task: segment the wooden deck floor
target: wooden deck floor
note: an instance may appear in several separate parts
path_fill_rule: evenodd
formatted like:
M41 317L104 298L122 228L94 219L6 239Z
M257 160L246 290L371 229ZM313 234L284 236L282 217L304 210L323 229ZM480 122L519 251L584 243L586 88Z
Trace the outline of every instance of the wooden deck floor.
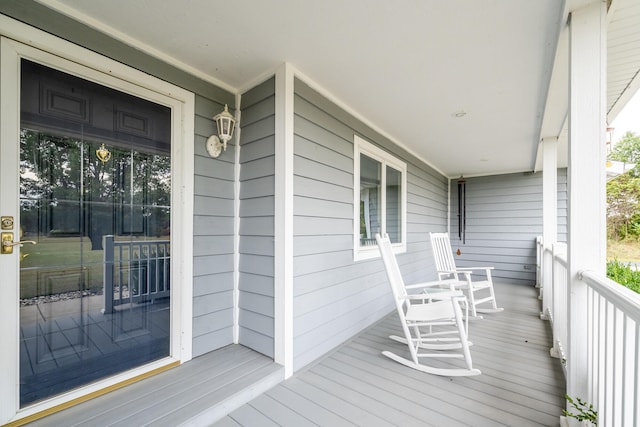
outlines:
M389 360L379 353L387 348L401 353L406 347L387 339L389 333L401 334L396 315L392 314L315 364L236 410L218 422L215 426L351 426L460 426L464 425L483 426L557 426L564 403L565 384L559 361L548 356L551 343L549 324L539 319L539 303L536 290L530 287L498 284L496 290L499 304L505 308L505 312L488 315L470 325L470 337L474 344L471 348L474 366L482 371L482 375L462 378L440 377L419 372Z
M498 284L496 288L498 302L506 310L470 323L470 337L474 344L471 349L475 368L482 370L482 375L463 378L441 377L422 373L393 362L380 354L385 348L401 353L407 348L387 338L389 334L400 334L400 326L395 314L391 314L287 381L281 382L282 368L267 358L240 346L232 346L197 358L177 368L35 422L33 426L175 426L180 425L205 426L217 421L217 427L238 426L447 426L557 426L564 402L564 379L559 362L548 355L551 342L548 322L540 321L537 291L532 287ZM257 383L262 377L267 382Z

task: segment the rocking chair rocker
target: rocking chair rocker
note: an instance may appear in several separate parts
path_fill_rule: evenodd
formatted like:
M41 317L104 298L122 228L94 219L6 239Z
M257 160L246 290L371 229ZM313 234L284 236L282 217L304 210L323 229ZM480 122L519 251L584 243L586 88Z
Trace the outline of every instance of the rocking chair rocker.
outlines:
M492 267L483 267L457 268L455 263L448 233L430 233L430 237L438 276L444 285L466 292L471 308L472 317L481 318L477 313L493 313L503 311L503 308L497 307L491 273ZM485 276L484 280L472 280L472 275L479 271L483 271ZM485 296L478 299L474 294L480 291L486 291ZM492 307L487 307L485 303L490 303ZM485 304L483 307L477 307L481 304Z
M461 303L466 307L465 298L462 292L431 288L441 283L435 282L414 285L406 287L403 280L388 236L377 235L376 238L385 268L405 337L391 335L391 339L408 345L411 360L389 351L382 351L383 355L397 362L422 372L444 376L463 376L480 375L480 370L472 368L472 361L467 338L468 325L463 319ZM464 368L445 363L437 366L421 363L420 359L464 359ZM408 295L406 289L420 287L427 288L424 293Z

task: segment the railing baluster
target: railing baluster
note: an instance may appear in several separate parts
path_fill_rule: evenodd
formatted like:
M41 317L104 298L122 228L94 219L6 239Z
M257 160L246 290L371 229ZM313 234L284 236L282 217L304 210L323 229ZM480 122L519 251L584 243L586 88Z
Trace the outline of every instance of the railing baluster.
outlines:
M592 359L590 369L587 373L588 377L588 389L586 392L586 398L589 402L593 402L596 396L595 389L596 391L598 386L597 381L599 369L600 357L599 349L601 347L599 342L600 336L599 331L600 331L598 315L600 296L590 289L589 293L591 296L591 303L589 307L591 328L588 332L588 336L590 339L589 354Z
M613 368L615 361L613 355L613 346L614 348L613 335L613 320L611 304L607 301L605 304L604 328L605 332L604 359L605 380L604 383L604 398L605 404L604 408L606 411L603 418L609 421L605 421L604 425L612 425L612 411L610 411L613 401L613 385L614 375Z
M166 243L162 245L163 250L162 259L163 259L162 266L162 279L163 277L162 284L162 290L163 292L167 290L167 263L168 265L167 256L167 248Z
M635 370L635 374L630 378L634 378L633 391L633 395L636 399L630 400L633 404L633 422L630 424L635 426L640 425L640 404L639 400L640 394L640 324L637 320L633 323L635 324L634 344L635 351L633 357L633 370Z
M547 270L547 274L549 278L549 283L542 285L547 287L546 293L551 296L549 308L550 313L549 317L552 322L553 340L553 347L549 353L554 357L560 358L564 362L566 359L567 330L566 329L568 312L566 308L567 293L566 282L567 271L566 268L566 245L562 243L553 244L550 254L546 249L546 256L543 256L543 263L548 263L551 265L542 267L542 271ZM567 367L563 363L563 368Z
M629 365L629 349L628 340L632 339L629 333L629 324L628 319L625 315L622 319L622 361L622 373L627 372L633 372L633 367ZM620 425L624 425L625 421L630 419L628 411L628 405L624 398L629 392L627 388L630 383L625 375L622 375L621 382L620 393L615 397L620 400L620 411L621 415L618 421Z
M127 271L126 267L130 265L130 251L125 251L126 247L118 244L119 258L119 263L118 267L119 273L119 281L118 304L121 304L124 298L124 289L125 279L123 275L123 271ZM128 286L128 279L126 282Z
M134 295L134 281L133 268L139 268L139 261L136 267L135 260L135 250L132 243L128 243L129 251L129 269L127 270L128 274L128 282L129 296L128 300L131 302ZM139 260L139 253L138 258ZM138 275L139 278L139 272Z
M598 359L598 363L596 367L596 372L593 379L595 380L593 392L590 393L595 401L600 396L604 396L605 382L602 378L606 375L605 368L606 359L605 356L606 335L604 332L603 312L605 309L606 302L601 295L598 295L596 310L594 312L597 328L597 346L595 349Z
M624 318L619 310L614 307L613 310L613 338L614 342L613 349L613 390L612 398L613 404L612 419L613 425L622 425L620 422L623 414L622 409L622 404L623 396L622 392L623 382L622 372L624 371L624 361L623 357L624 353L624 342L623 338L624 324Z
M109 313L113 311L113 307L114 301L113 302L114 276L114 254L113 247L114 237L106 234L103 238L103 268L104 304L103 313Z

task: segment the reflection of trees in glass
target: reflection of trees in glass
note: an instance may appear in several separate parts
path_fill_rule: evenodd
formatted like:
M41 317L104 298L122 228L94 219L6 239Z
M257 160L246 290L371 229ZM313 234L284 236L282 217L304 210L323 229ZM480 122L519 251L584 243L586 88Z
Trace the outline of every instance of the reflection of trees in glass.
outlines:
M170 215L170 158L166 156L136 152L117 153L114 157L118 158L117 172L119 193L117 202L120 207L120 215L116 224L117 230L116 234L140 234L157 236L168 235Z
M39 228L43 230L76 233L80 233L78 218L78 203L80 199L80 152L78 142L51 137L27 130L21 130L20 180L21 200L21 226L25 232L36 233ZM55 208L59 214L54 217L50 214Z
M90 237L93 249L101 249L103 234L133 234L147 236L168 235L170 215L170 157L166 155L136 151L127 148L107 146L112 154L111 159L103 164L94 154L100 144L23 129L21 133L20 181L21 199L21 225L26 233L46 233L50 235L77 235Z
M402 225L401 216L401 197L402 193L401 172L387 165L386 172L386 233L389 235L391 242L396 243L401 242L401 229Z

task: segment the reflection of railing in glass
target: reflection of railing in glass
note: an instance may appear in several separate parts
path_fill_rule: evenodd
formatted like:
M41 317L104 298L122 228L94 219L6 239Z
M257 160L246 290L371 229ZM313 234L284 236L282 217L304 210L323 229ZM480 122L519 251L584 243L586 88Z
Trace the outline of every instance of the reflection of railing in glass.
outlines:
M120 241L115 241L113 235L107 235L103 237L104 256L104 313L113 312L116 306L129 303L142 303L170 296L170 240Z
M360 246L372 246L376 245L376 241L374 237L373 239L361 237L360 242Z

